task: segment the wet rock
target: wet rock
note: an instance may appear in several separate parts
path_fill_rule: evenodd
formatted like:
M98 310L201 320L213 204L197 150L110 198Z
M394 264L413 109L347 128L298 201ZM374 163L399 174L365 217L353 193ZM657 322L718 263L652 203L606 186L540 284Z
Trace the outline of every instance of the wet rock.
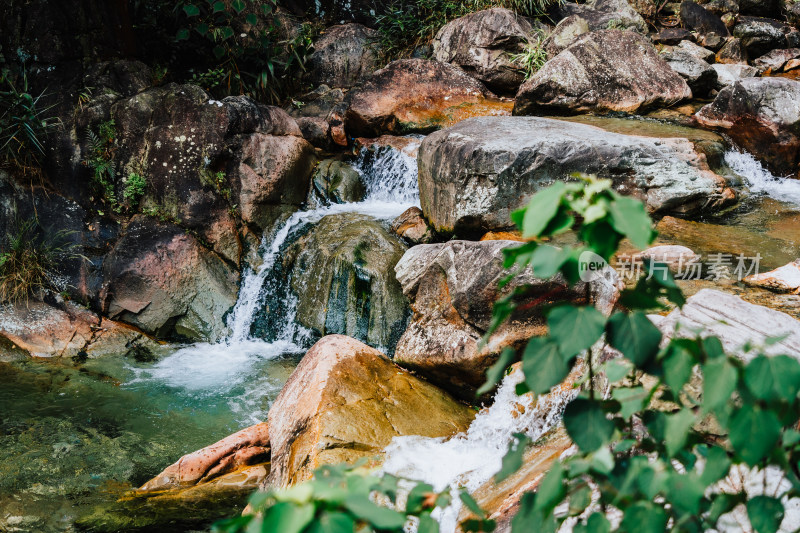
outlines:
M430 135L423 141L418 160L421 209L438 233L464 235L511 227L510 212L523 206L537 190L576 171L594 173L613 179L617 190L640 197L652 212L691 212L709 208L721 193L722 179L709 170L705 156L696 152L693 143L684 138L658 138L623 135L580 123L533 117L482 117L467 120L447 129Z
M262 231L269 229L283 212L297 209L306 198L310 179L316 160L313 147L306 141L298 136L288 135L280 136L257 133L237 138L234 142L237 147L227 167L234 195L238 200L237 204L243 221Z
M310 143L315 147L325 150L331 148L330 125L328 121L322 118L314 117L301 117L296 120L304 139Z
M315 206L328 205L335 203L357 202L363 200L366 191L359 172L349 164L335 159L327 159L319 162L312 178L309 194L308 205Z
M262 463L269 463L270 452L268 423L259 423L239 431L213 444L184 456L140 487L138 491L158 491L202 484L246 466Z
M417 157L421 136L405 136L383 135L376 138L369 138L361 137L354 140L355 147L360 151L364 149L368 150L377 151L383 148L390 148L402 152L412 158Z
M791 28L787 25L775 20L757 17L740 17L733 31L733 35L741 40L743 46L750 57L757 57L762 55L773 49L785 47L787 45L786 40L786 34L788 34Z
M402 435L418 435L432 437L446 437L466 430L474 416L472 411L432 385L415 377L392 362L378 351L353 339L339 335L328 335L318 342L306 353L269 411L270 441L272 452L272 469L264 486L281 487L309 479L313 470L325 464L352 463L361 458L379 456L394 437Z
M588 33L590 31L588 22L583 18L578 15L570 15L560 21L550 35L543 41L542 45L546 52L549 59L553 58L570 45L581 35Z
M102 311L109 317L135 326L161 338L186 338L194 340L217 340L225 334L224 314L236 303L238 271L199 243L197 239L180 227L138 214L131 221L115 247L108 255L103 267L105 283L101 296Z
M57 306L32 300L13 305L9 304L0 305L0 359L16 359L21 356L48 357L93 358L108 355L130 354L141 356L144 352L153 355L163 352L159 343L141 331L97 315L86 309L70 302L66 302Z
M707 95L710 91L716 87L717 79L717 73L708 63L683 50L678 49L662 54L662 58L667 62L672 69L684 78L692 91L693 96L700 97Z
M690 0L684 0L680 5L680 18L682 26L687 29L702 35L714 34L720 37L725 37L729 35L728 29L719 17L715 15L696 3Z
M498 94L514 94L524 80L524 70L512 61L511 55L523 51L525 45L536 31L529 19L518 15L506 8L493 8L472 13L449 22L439 30L433 42L434 59L461 67L465 72L483 83L491 90Z
M395 61L378 71L361 85L349 92L346 98L347 109L345 119L345 127L348 134L354 136L374 137L386 133L430 132L448 121L448 115L464 108L481 104L492 97L491 93L479 82L457 67L444 63L419 59L404 59Z
M307 65L309 81L315 84L323 84L335 88L349 88L369 76L379 68L379 32L356 23L344 24L326 29L323 34L314 44L314 52L310 57Z
M515 241L494 240L477 242L456 240L441 244L418 245L411 248L396 266L397 276L414 312L411 322L397 345L394 361L419 373L463 399L474 399L476 391L486 379L485 371L497 358L504 347L510 346L518 348L532 336L544 334L547 329L542 306L563 301L585 303L588 294L592 303L605 313L610 313L618 296L616 274L610 271L610 280L603 279L571 288L559 277L546 280L536 278L531 270L525 271L504 288L498 288L498 282L509 274L503 267L503 250L520 244ZM515 314L509 321L498 329L485 347L479 349L480 339L489 328L494 302L515 289L527 285L531 287L517 300L523 310L527 301L539 303Z
M710 63L714 61L714 52L708 49L702 47L690 41L685 40L678 43L678 49L686 52L703 61Z
M686 272L688 263L694 263L699 261L702 257L688 247L677 245L658 245L647 249L633 256L634 261L640 261L649 260L664 264L666 264L673 273Z
M752 275L742 279L745 284L752 286L764 288L777 292L791 292L796 294L800 294L800 259L771 271Z
M561 113L579 113L597 111L615 111L640 112L650 108L674 104L692 95L687 83L663 61L648 40L633 32L614 30L604 30L582 35L571 45L548 62L531 78L520 87L514 107L514 115L529 115Z
M758 68L763 71L780 72L789 61L800 58L800 48L792 48L790 49L783 49L773 50L766 54L758 58L753 61L753 66Z
M297 321L321 335L335 333L346 334L374 345L391 349L405 328L408 307L393 273L393 268L405 251L405 246L379 223L370 217L352 213L325 216L307 235L302 237L286 251L283 267L290 273L292 287L299 299L297 303Z
M313 117L327 119L335 108L343 102L345 94L342 89L335 88L333 89L323 84L312 91L296 97L293 101L293 104L286 109L289 114L294 118L307 117Z
M716 73L716 88L719 89L733 85L738 82L748 78L752 78L758 75L758 69L744 64L713 64L711 66Z
M586 20L591 31L612 29L636 31L643 34L647 34L647 25L641 15L625 0L591 0L585 4L569 3L562 4L559 9L564 17L576 15Z
M718 336L727 352L740 354L746 361L754 356L753 352L742 353L741 347L749 341L757 345L762 345L767 337L787 335L785 339L769 346L763 346L763 352L769 354L784 354L800 358L800 321L782 312L746 302L737 296L712 289L703 289L688 299L685 305L658 322L657 325L666 335L695 336L694 330L701 330L703 336ZM676 331L676 324L683 326Z
M726 64L739 64L746 65L748 61L748 57L747 52L740 39L733 37L727 39L725 43L717 53L715 59L717 63Z
M796 132L800 121L800 82L781 78L752 78L739 81L721 91L712 103L705 106L697 113L696 117L699 123L707 127L719 128L727 132L738 144L765 161L773 171L781 175L797 175L800 158L800 138Z
M425 219L421 209L417 207L411 207L405 211L392 222L392 231L399 236L411 244L423 244L431 242L434 237L434 231Z

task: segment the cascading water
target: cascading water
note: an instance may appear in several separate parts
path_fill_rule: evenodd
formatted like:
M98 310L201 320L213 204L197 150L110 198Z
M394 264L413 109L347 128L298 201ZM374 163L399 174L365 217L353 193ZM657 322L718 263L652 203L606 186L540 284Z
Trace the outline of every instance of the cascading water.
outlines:
M275 397L287 376L275 377L263 369L265 362L286 356L302 354L308 347L310 333L296 322L296 297L279 278L278 264L281 253L301 233L327 215L351 212L364 214L383 220L391 220L408 208L419 204L416 160L406 147L406 151L384 147L376 150L363 150L353 165L361 175L367 193L362 202L337 204L295 212L273 234L265 235L259 248L260 265L245 269L238 300L228 317L229 337L217 343L199 343L182 348L148 368L133 369L137 376L128 385L135 387L144 382L156 381L196 396L223 398L234 412L242 413L241 424L264 420L269 406L264 397ZM266 301L277 302L276 310L271 310L269 340L253 336L254 322ZM410 144L419 144L421 137L414 137Z
M725 155L725 162L732 170L747 180L751 192L759 194L766 194L778 200L800 205L800 181L795 179L775 176L768 170L752 155L744 151L730 150Z
M506 376L496 394L493 405L478 414L465 434L456 435L448 440L415 436L395 438L385 450L384 472L429 483L439 492L447 487L462 487L472 492L488 481L500 470L503 458L515 433L524 433L534 441L540 438L558 422L565 407L577 394L577 389L563 390L558 389L537 399L531 395L517 396L516 385L522 381L523 372L517 371ZM436 516L442 533L453 533L456 529L457 520L461 505L457 499L450 506Z

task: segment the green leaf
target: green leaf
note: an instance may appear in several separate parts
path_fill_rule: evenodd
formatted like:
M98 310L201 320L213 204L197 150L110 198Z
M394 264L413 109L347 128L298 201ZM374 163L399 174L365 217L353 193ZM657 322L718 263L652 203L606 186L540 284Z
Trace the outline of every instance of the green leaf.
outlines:
M747 512L750 522L756 533L775 533L779 528L784 515L784 508L780 500L775 498L763 495L752 497L747 503Z
M667 520L667 516L663 509L649 502L637 502L629 507L625 512L621 524L621 529L628 533L662 533L666 530Z
M766 411L755 405L747 405L735 411L731 417L729 425L729 439L736 453L750 466L755 466L770 453L780 437L782 425L773 411Z
M278 502L270 507L265 513L263 525L261 531L264 533L299 533L313 520L316 507L312 504L297 505L290 502Z
M715 446L708 449L705 459L705 462L701 476L701 480L708 486L726 477L732 464L727 454L724 449Z
M670 503L680 512L684 514L693 515L699 514L700 508L700 502L704 495L706 487L697 476L689 474L680 474L676 472L672 472L667 483Z
M181 29L177 31L176 38L175 36L176 41L180 41L187 40L189 37L189 30L184 28Z
M695 360L691 353L676 342L671 342L667 348L666 355L663 361L664 373L664 380L669 387L676 393L680 392L691 376L693 368L695 364Z
M258 23L258 18L255 14L251 13L247 15L245 20L252 26L256 26Z
M730 512L741 502L742 496L741 494L726 494L725 493L714 496L709 512L709 519L713 525L722 515Z
M800 389L800 363L788 356L782 355L770 357L762 355L755 358L748 364L744 373L744 382L756 398L768 401L782 401L790 403L794 401Z
M702 338L702 344L705 351L709 359L715 359L720 358L725 356L725 352L720 339L714 336L711 336Z
M487 376L487 380L477 391L476 396L481 396L493 390L503 377L507 368L513 363L516 353L511 347L505 347L502 351L498 359L486 372Z
M525 378L525 382L531 390L537 394L542 394L547 392L554 386L562 382L568 375L569 369L555 342L548 337L535 337L530 339L523 354L522 367Z
M192 4L186 4L182 7L187 17L194 17L199 15L200 14L200 10L199 9L196 5Z
M378 529L397 529L402 528L406 521L405 515L396 511L377 505L365 496L354 494L345 499L344 507L356 517L367 522Z
M556 506L563 500L566 492L563 481L564 479L564 471L560 461L556 461L542 480L536 492L535 508L541 511L545 516L551 513Z
M226 26L221 29L221 35L223 40L226 40L234 36L234 31L230 26Z
M200 23L195 27L195 31L202 36L206 36L208 32L209 29L208 24L204 23Z
M423 510L423 506L427 496L435 491L431 485L424 483L419 483L411 489L408 495L406 505L406 513L415 515L419 513Z
M462 489L459 493L459 497L463 504L474 514L478 517L482 519L486 517L484 510L480 506L469 493Z
M563 182L558 181L552 185L543 189L538 192L530 199L523 218L522 231L524 238L532 238L539 237L543 231L558 212L566 188Z
M214 3L212 7L212 14L215 14L226 10L226 6L224 2L220 0L219 0L215 2Z
M217 59L218 59L222 58L225 54L225 48L219 45L218 45L213 48L213 53Z
M660 331L647 317L644 313L639 311L628 314L617 313L608 321L607 328L608 340L612 347L617 349L638 367L644 367L657 353L662 336Z
M356 524L352 517L345 513L336 511L328 511L321 514L309 527L306 531L309 533L351 533L356 530Z
M686 443L689 431L696 419L694 414L689 409L684 409L676 413L666 415L665 444L667 452L670 457L674 457Z
M590 224L586 224L580 228L580 237L582 241L587 243L590 248L596 253L607 260L616 252L622 239L622 235L613 229L613 228L606 220L601 220Z
M231 5L237 13L240 13L244 10L246 6L244 1L242 0L233 0Z
M585 524L579 524L575 526L572 533L610 533L611 529L611 526L607 518L602 514L598 512L591 514Z
M583 485L572 493L569 498L569 504L568 511L570 516L581 515L591 502L592 493L591 488L587 485Z
M615 199L609 203L609 212L611 215L611 224L615 230L629 238L634 245L640 249L644 249L651 243L655 236L655 233L652 228L652 222L643 205L640 201L633 198L621 196L617 195Z
M539 245L531 255L530 266L536 276L543 279L547 279L558 273L560 268L570 255L569 249L562 249L547 245Z
M439 533L439 523L428 515L423 516L419 517L419 523L416 532L419 533ZM352 533L353 529L346 532L348 533Z
M634 414L644 409L649 398L649 391L641 386L628 388L626 387L620 387L612 389L612 398L616 400L620 403L620 415L627 420Z
M525 434L519 433L513 434L514 440L510 443L508 451L503 457L501 470L495 476L495 482L498 483L506 479L507 477L516 472L522 467L524 454L528 445L531 441Z
M606 418L606 415L599 403L587 399L579 398L569 404L566 408L563 416L565 428L572 439L583 452L593 452L609 442L614 430L614 425L612 421Z
M604 331L606 320L605 316L592 306L577 307L570 305L565 305L554 308L550 311L547 317L551 337L555 339L559 346L559 350L565 357L571 357L591 347L600 337Z
M607 379L612 383L619 381L629 374L632 368L632 364L627 359L617 358L605 363L605 371Z
M703 374L703 412L713 412L718 410L726 405L735 389L737 381L737 369L724 357L709 360L702 368Z

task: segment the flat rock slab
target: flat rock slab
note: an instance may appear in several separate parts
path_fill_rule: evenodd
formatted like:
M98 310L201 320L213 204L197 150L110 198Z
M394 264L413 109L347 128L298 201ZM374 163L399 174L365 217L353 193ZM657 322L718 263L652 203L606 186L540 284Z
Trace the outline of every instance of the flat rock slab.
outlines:
M787 292L800 293L800 259L771 271L752 275L747 277L743 281L747 285L765 288L777 292Z
M702 330L704 336L717 336L721 341L726 351L742 355L745 360L753 357L753 353L743 354L740 348L748 341L761 345L767 337L787 335L782 341L764 347L764 352L771 355L784 354L800 358L800 322L785 313L747 302L735 295L711 289L703 289L688 299L682 309L676 309L657 323L663 334L681 337L693 337L696 330ZM681 324L679 328L675 330L677 324Z
M614 180L616 190L642 198L651 212L693 212L704 208L720 193L724 180L710 170L703 155L696 152L693 143L684 138L656 138L626 135L579 123L535 117L478 117L463 121L450 128L431 134L423 141L418 158L421 207L426 216L437 231L444 233L470 234L511 227L510 212L524 206L535 192L557 180L567 179L572 172L594 173Z

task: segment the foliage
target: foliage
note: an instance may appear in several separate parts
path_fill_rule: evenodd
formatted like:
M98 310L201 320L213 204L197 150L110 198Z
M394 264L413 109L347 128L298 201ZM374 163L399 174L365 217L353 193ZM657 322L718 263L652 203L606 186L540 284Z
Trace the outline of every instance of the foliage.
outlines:
M215 60L213 67L204 73L194 75L204 88L221 89L220 94L246 94L255 98L276 102L281 100L298 82L299 76L311 51L315 30L312 24L303 24L297 32L287 27L285 20L276 13L277 0L198 0L179 4L184 21L176 36L178 42L193 42L208 49Z
M41 159L44 155L44 145L47 134L61 123L56 117L48 116L53 106L41 106L44 93L34 96L29 92L27 76L23 73L21 77L21 88L16 87L6 71L0 73L0 86L6 86L8 90L0 90L0 162L10 163L23 171L41 167Z
M522 68L525 74L525 80L529 79L534 74L540 70L547 60L547 54L543 46L544 37L538 33L531 37L525 45L523 51L511 55L511 60Z
M316 471L313 479L286 489L255 493L249 500L253 513L215 524L214 530L221 533L257 532L270 533L344 533L361 532L403 533L407 524L416 522L418 533L430 533L438 531L438 524L430 515L435 509L447 507L451 501L450 489L437 494L429 484L412 482L386 474L379 477L357 466L336 465L322 467ZM490 527L491 521L485 519L479 507L466 492L460 492L458 496L481 517L472 522L479 527Z
M474 12L495 7L506 7L526 16L539 16L545 13L550 6L560 3L563 0L468 0L464 1L448 0L392 0L381 15L376 16L377 27L381 34L383 48L388 60L411 54L415 48L432 40L440 28L450 21Z
M125 182L123 193L123 197L128 207L134 209L138 206L139 201L145 192L146 186L146 179L138 173L130 173Z
M88 153L82 163L92 170L92 182L104 203L117 212L121 212L121 207L118 202L115 191L115 182L116 172L113 158L117 147L115 123L113 119L100 124L96 133L91 128L87 129L87 143Z
M47 238L35 219L16 221L16 229L6 235L0 247L0 302L10 302L27 301L30 295L40 290L47 289L61 291L64 287L58 282L56 272L61 261L81 256L74 252L75 245L68 244L68 238L71 232L64 230L58 231Z
M800 496L800 433L794 428L800 416L800 362L787 356L764 356L756 346L745 345L746 359L724 353L721 341L714 337L672 338L664 342L661 332L644 313L663 308L667 301L679 306L684 304L683 296L665 265L645 264L650 276L641 278L633 289L622 291L622 309L608 318L592 308L567 305L554 306L547 315L549 335L531 339L520 355L525 380L518 392L544 393L562 382L579 357L584 357L588 372L587 390L566 407L563 418L565 429L578 448L577 454L555 463L534 494L526 494L513 524L513 532L556 531L567 518L573 521L575 531L698 532L716 528L720 517L742 503L756 533L775 533L785 512L781 498ZM511 216L529 242L506 253L506 267L520 269L532 266L541 277L558 272L572 285L586 275L586 258L609 260L624 237L643 249L655 236L642 203L610 191L610 182L589 177L581 183L558 182L534 195L528 206ZM748 498L743 486L728 494L714 487L735 465L762 470L772 466L788 480L787 492ZM591 347L605 336L605 341L623 355L602 365L609 383L607 390L599 391ZM543 243L551 237L574 228L581 243L560 250ZM515 306L508 297L496 304L493 328L504 322ZM703 376L703 395L693 394L688 386L693 375ZM620 524L612 524L605 515L612 508L622 514ZM709 429L710 420L728 436L722 442ZM508 358L489 374L496 383Z

